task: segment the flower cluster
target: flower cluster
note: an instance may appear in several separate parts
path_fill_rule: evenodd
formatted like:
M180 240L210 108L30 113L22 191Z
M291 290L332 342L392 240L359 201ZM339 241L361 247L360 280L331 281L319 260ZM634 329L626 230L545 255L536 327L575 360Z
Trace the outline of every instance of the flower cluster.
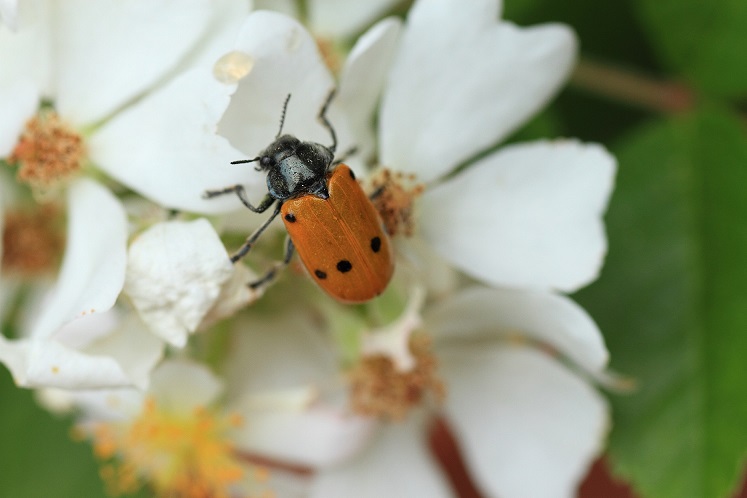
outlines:
M616 161L601 146L566 138L498 146L548 102L568 77L577 49L573 31L557 23L523 29L500 19L499 1L417 0L404 18L382 17L393 1L370 1L341 9L324 0L309 1L306 28L298 12L258 10L232 0L137 1L85 0L78 2L24 0L0 3L0 256L0 319L13 336L0 336L0 358L19 386L36 389L43 404L53 410L79 410L78 435L91 441L113 492L128 492L144 484L163 496L260 496L272 489L277 496L451 496L451 487L427 443L435 423L454 434L478 488L488 496L569 496L602 446L609 425L607 404L592 383L603 376L608 357L601 334L590 317L566 295L595 280L607 248L602 218L612 187ZM204 192L240 184L253 204L267 195L264 173L230 161L256 157L276 136L283 111L283 130L304 140L330 144L329 130L316 118L333 88L338 89L328 111L341 153L371 197L396 250L396 271L384 294L364 305L343 305L318 290L296 260L269 286L247 286L282 256L283 229L272 223L244 261L232 264L229 256L268 216L248 212L236 195L206 198ZM371 26L349 47L348 42L366 26Z

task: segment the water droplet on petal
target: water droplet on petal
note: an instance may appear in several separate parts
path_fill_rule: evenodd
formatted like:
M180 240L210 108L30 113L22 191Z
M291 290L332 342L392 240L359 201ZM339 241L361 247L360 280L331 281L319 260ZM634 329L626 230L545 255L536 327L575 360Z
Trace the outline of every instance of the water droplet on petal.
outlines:
M243 52L237 51L232 51L222 56L215 64L213 68L213 74L216 79L222 83L233 84L239 81L250 73L254 65L254 59L249 55Z

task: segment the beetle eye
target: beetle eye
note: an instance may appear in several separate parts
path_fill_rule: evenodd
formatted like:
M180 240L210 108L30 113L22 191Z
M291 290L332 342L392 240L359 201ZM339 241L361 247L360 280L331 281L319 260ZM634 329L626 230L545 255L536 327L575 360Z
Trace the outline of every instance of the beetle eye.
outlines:
M265 155L267 156L262 156L260 160L260 164L262 168L266 168L270 167L273 163L273 159L269 156Z

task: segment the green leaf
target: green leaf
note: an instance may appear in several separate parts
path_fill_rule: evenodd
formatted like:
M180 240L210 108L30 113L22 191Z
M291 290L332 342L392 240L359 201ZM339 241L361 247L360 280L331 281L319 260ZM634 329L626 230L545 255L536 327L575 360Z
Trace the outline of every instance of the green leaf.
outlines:
M637 0L637 7L640 17L660 55L671 68L682 73L705 91L724 96L744 96L747 92L747 65L745 61L745 48L747 44L747 1L740 0Z
M31 391L19 389L13 384L7 371L0 367L0 467L2 474L0 481L0 496L21 498L42 497L75 498L82 497L106 497L90 447L86 444L73 442L69 436L71 424L68 419L57 418L39 408L33 400Z
M614 425L609 448L616 470L629 479L644 497L694 498L728 496L740 478L747 452L747 359L747 139L740 119L719 110L709 109L656 123L635 132L615 149L620 162L617 188L607 217L611 250L600 280L577 296L598 321L608 341L614 369L637 379L639 389L630 395L612 395Z

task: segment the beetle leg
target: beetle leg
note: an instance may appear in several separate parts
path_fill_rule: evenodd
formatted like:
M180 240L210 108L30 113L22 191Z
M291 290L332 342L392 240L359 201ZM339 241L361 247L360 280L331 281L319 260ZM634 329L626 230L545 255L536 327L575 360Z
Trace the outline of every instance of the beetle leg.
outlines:
M282 202L278 202L276 208L271 216L247 238L245 242L238 251L231 256L231 262L235 263L242 258L248 253L252 246L277 215L280 213Z
M334 129L326 116L327 111L329 106L333 99L336 93L336 89L334 87L328 95L326 100L320 111L318 118L323 125L327 128L330 133L332 140L332 145L328 148L334 154L337 144L337 138Z
M341 156L334 160L331 166L334 167L342 163L348 158L357 152L357 146L352 146L346 151Z
M286 240L286 247L283 261L277 263L263 276L259 279L248 284L249 287L256 290L257 288L266 286L273 281L279 272L289 264L294 252L294 246L292 241L289 236Z
M244 187L241 185L235 185L219 190L209 190L204 192L203 198L210 199L222 195L234 193L238 196L241 201L247 208L256 213L261 213L267 210L271 206L275 199L268 194L256 207L252 205L247 196Z

